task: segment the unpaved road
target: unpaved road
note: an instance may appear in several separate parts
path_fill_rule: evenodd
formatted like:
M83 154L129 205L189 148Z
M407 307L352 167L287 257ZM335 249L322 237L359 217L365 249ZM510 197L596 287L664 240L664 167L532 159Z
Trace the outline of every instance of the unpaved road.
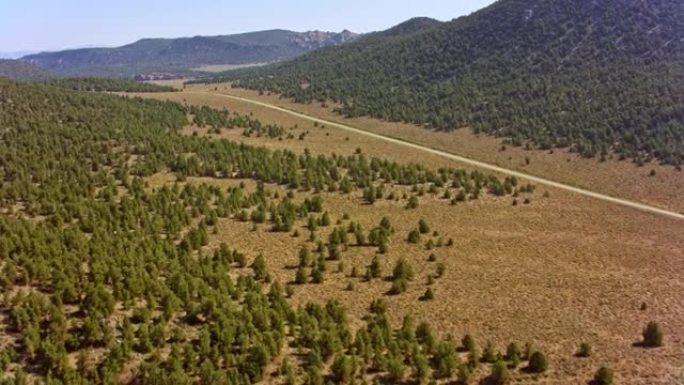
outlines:
M639 210L680 220L684 220L684 214L659 208L641 203L603 194L562 183L494 165L421 145L401 139L377 134L342 124L314 117L285 108L255 100L236 96L204 91L184 91L190 93L212 95L249 103L286 113L294 116L370 137L421 151L484 169L528 180L535 183L568 191L589 197Z

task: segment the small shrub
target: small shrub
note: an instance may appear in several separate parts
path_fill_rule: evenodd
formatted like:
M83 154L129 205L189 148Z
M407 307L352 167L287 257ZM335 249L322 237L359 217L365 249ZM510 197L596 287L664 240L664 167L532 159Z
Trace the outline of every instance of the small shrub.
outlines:
M403 293L407 290L408 282L406 279L395 279L392 283L392 285L389 292L390 295L398 295Z
M506 365L503 361L499 360L494 363L490 377L492 384L501 385L508 383L510 380L510 374Z
M253 270L254 274L256 280L262 280L266 278L267 273L267 269L266 265L265 260L262 254L259 254L255 259L252 264L251 266Z
M297 269L294 282L297 284L302 285L300 284L305 284L307 280L307 273L305 268L301 266Z
M387 364L387 369L388 377L391 382L397 383L402 381L404 377L406 368L401 360L397 358L390 358Z
M428 275L426 284L429 286L433 285L434 283L434 276L432 275Z
M415 196L411 196L408 201L406 207L408 209L414 209L418 207L419 202L417 196L413 195Z
M419 231L421 234L425 234L429 233L430 229L430 228L426 221L422 219L419 221L419 225L418 227Z
M642 333L643 337L643 346L648 347L659 347L663 345L663 338L664 334L662 329L660 325L654 321L650 321Z
M511 368L516 368L520 363L522 353L520 348L518 344L512 341L508 346L506 350L506 358L511 364Z
M413 244L417 244L420 240L420 232L417 230L412 230L409 234L407 238L407 242Z
M511 368L517 368L520 364L521 360L520 355L516 354L512 355L510 359L509 358Z
M472 379L472 372L469 367L468 365L462 364L458 367L457 378L457 383L462 385L466 385L470 383Z
M482 353L481 361L485 363L493 363L497 361L497 358L495 350L493 344L489 341L488 341Z
M479 351L476 347L472 349L474 350L469 351L469 352L467 356L467 363L468 365L473 371L478 368L480 361L480 355Z
M291 298L294 294L294 288L293 286L288 284L285 288L287 298Z
M426 244L425 246L427 250L431 250L433 249L435 245L433 240L431 238Z
M592 349L590 344L585 342L584 342L579 345L579 348L576 354L577 357L589 357L591 354Z
M318 266L312 270L311 275L311 282L317 284L321 284L324 280L324 274L322 270Z
M331 375L336 383L346 383L350 381L353 375L353 367L352 360L344 355L341 355L336 358L331 367Z
M429 287L421 298L422 301L429 301L434 300L434 293L432 289L430 288Z
M476 345L474 339L470 334L466 334L461 341L463 349L466 351L471 351L475 350Z
M368 270L371 278L378 278L382 275L380 262L377 256L375 256L372 260Z
M506 358L510 360L513 355L517 355L520 356L522 352L518 344L514 342L512 342L507 346L506 353Z
M413 280L413 269L409 262L405 258L400 258L396 263L392 275L393 280L401 280L399 279L408 280Z
M548 362L546 356L542 352L536 351L531 355L530 360L528 366L528 371L535 373L542 373L546 371L548 367Z
M613 371L609 368L605 367L601 367L596 373L594 377L593 384L598 385L609 385L613 384Z
M437 265L437 269L436 274L437 278L441 278L444 275L446 267L445 266L443 263L438 263Z
M331 220L330 216L328 212L325 212L322 217L321 220L321 226L325 227L330 226L331 222Z
M378 246L378 253L381 254L386 254L388 251L388 246L387 242L381 242Z
M535 349L531 343L530 342L526 342L523 351L522 359L529 360L532 355L535 351Z

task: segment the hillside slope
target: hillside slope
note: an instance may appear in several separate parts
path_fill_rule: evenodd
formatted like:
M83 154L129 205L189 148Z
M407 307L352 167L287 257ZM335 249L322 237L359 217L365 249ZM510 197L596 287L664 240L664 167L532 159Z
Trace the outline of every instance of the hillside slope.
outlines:
M42 68L29 62L20 60L4 59L0 59L0 77L5 77L13 79L20 79L25 80L34 79L46 79L50 77L50 74Z
M222 79L238 80L237 86L277 92L302 102L330 99L341 103L340 112L350 116L368 115L389 120L424 124L433 128L448 129L470 126L476 130L510 138L513 144L530 143L542 148L569 147L586 156L607 156L614 151L640 162L655 158L667 163L680 165L684 160L684 4L673 0L613 0L588 2L581 0L503 0L469 16L414 32L375 34L343 46L322 49L289 62L228 75ZM314 87L309 87L310 79L315 79Z
M240 64L269 62L293 58L314 49L344 43L356 37L354 33L344 31L340 33L312 31L302 33L283 30L272 30L235 35L215 36L197 36L188 38L168 39L143 39L131 44L114 48L92 48L40 53L26 56L25 59L56 72L69 75L118 76L127 76L141 72L187 70L195 66L217 64Z

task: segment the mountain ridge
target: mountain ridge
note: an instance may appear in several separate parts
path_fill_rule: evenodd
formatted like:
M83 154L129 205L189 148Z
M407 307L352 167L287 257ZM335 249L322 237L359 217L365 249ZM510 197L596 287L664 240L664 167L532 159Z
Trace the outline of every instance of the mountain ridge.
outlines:
M315 49L333 45L339 45L355 39L358 35L347 30L338 33L319 31L296 32L285 30L276 29L244 33L232 35L199 36L176 38L144 38L123 46L110 48L86 48L34 54L23 57L22 59L36 64L48 70L64 75L113 76L129 76L140 73L171 71L182 72L194 67L204 65L264 63L290 59Z
M224 75L223 80L237 81L236 86L275 92L302 102L330 99L342 105L338 112L350 116L366 115L387 120L422 124L435 129L449 130L465 126L506 138L516 146L527 143L540 148L569 147L582 155L607 157L613 152L641 163L654 158L666 163L679 165L684 163L684 4L673 0L612 0L587 2L579 0L501 0L475 13L418 32L387 36L377 33L342 46L315 51L285 63ZM311 76L316 78L316 89L302 87Z

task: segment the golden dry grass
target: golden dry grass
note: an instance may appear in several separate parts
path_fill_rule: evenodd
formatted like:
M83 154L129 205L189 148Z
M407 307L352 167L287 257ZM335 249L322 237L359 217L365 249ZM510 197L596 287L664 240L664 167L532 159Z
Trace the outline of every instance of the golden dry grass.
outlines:
M367 230L377 225L383 216L387 216L395 229L388 254L381 257L384 275L389 274L395 261L403 255L413 264L416 275L407 292L398 296L385 296L391 283L381 280L369 282L348 276L355 265L362 274L374 254L374 249L351 247L343 255L344 273L337 273L337 262L330 262L324 284L298 286L292 300L294 304L337 299L347 308L354 324L358 326L371 301L382 297L388 299L390 319L397 327L406 313L420 321L427 321L442 335L450 334L459 339L464 333L472 333L482 345L489 338L501 349L510 341L530 341L550 355L551 370L534 383L562 384L586 382L600 365L615 368L618 384L668 384L684 362L684 304L681 297L684 292L684 235L668 219L639 213L637 221L632 210L586 199L565 192L555 192L550 199L535 193L530 205L511 206L509 198L490 198L452 206L446 201L425 195L416 210L406 210L403 202L378 201L374 206L363 205L358 195L323 194L324 208L330 212L334 222L347 213ZM298 248L307 242L308 232L300 221L300 237L268 231L268 225L260 225L255 232L250 224L227 219L219 221L217 234L211 236L209 249L225 242L252 257L263 254L275 279L284 284L294 279ZM455 239L455 246L426 250L423 245L410 245L404 239L422 217L442 236ZM667 343L663 349L645 350L631 345L640 339L641 328L650 320L658 320L667 332ZM437 263L426 260L431 252L446 266L445 276L435 281L436 301L418 302L425 289L427 276L435 271ZM590 342L595 352L591 358L581 359L572 356L582 341ZM239 181L190 178L189 183L213 183L225 188L236 185ZM155 177L152 184L157 186L174 178L168 174ZM350 281L356 285L353 292L344 290ZM642 302L648 303L648 311L638 310ZM320 232L324 240L331 227ZM302 199L308 194L296 193L297 198ZM527 375L517 374L515 378L527 379Z
M416 210L406 210L403 202L378 201L374 206L362 205L358 192L348 196L324 192L324 207L333 216L333 223L347 213L367 231L387 215L395 228L388 255L382 257L384 275L389 274L395 261L402 256L410 260L417 275L405 294L389 297L385 295L391 283L379 280L368 283L348 275L355 265L361 274L374 254L374 249L352 247L342 255L345 273L336 273L337 263L331 261L324 284L298 286L292 299L293 304L337 299L347 308L354 325L358 326L372 299L387 298L392 322L397 326L405 314L410 314L418 321L427 321L443 336L450 334L459 339L465 333L473 333L481 347L490 338L500 350L510 341L531 342L550 355L550 371L533 381L529 375L515 373L514 380L524 383L557 384L586 383L600 366L607 365L616 371L616 384L671 384L681 377L684 364L684 234L680 222L549 188L550 198L541 197L546 188L536 191L530 205L511 206L511 198L492 198L451 206L446 201L425 195ZM282 124L287 128L299 124L298 132L311 132L303 141L243 137L241 129L223 130L220 136L247 143L317 153L351 153L360 146L364 153L402 161L422 162L433 167L460 167L457 163L350 133L313 127L312 123L275 111L207 95L174 93L152 96L215 106L226 106L233 111L251 113L264 122ZM293 281L299 246L307 241L308 231L300 227L300 237L268 231L268 225L261 225L253 232L252 224L226 219L219 222L216 234L211 236L209 249L223 242L253 257L262 252L275 279L284 283ZM656 181L670 171L676 183L679 173L659 167L655 178L640 175L644 170L620 162L599 163L565 154L573 165L604 165L608 170L587 170L591 178L619 173L620 167L630 168L622 180L632 198L645 192L626 183L628 179ZM404 239L422 217L446 239L454 238L455 246L428 251L422 246L408 244ZM666 346L648 351L631 345L640 339L641 329L652 319L662 324L666 332ZM417 301L426 289L427 275L434 272L437 264L426 261L432 251L446 267L445 276L435 281L435 301ZM535 164L549 161L561 155L511 149L505 153L531 157L529 173ZM667 202L669 207L682 207L680 200L668 202L673 184L666 183L664 190L654 194L656 203ZM585 360L573 356L580 342L590 342L595 354ZM240 181L189 178L188 183L214 183L226 188ZM174 176L161 173L148 180L151 187L174 182ZM485 151L487 138L472 138L469 146ZM207 130L189 128L185 133L205 135ZM617 186L612 182L593 186L597 190ZM344 290L351 280L355 285L355 291ZM645 312L638 309L643 301L649 306ZM296 193L297 199L303 199L307 193ZM329 228L319 234L324 238Z

